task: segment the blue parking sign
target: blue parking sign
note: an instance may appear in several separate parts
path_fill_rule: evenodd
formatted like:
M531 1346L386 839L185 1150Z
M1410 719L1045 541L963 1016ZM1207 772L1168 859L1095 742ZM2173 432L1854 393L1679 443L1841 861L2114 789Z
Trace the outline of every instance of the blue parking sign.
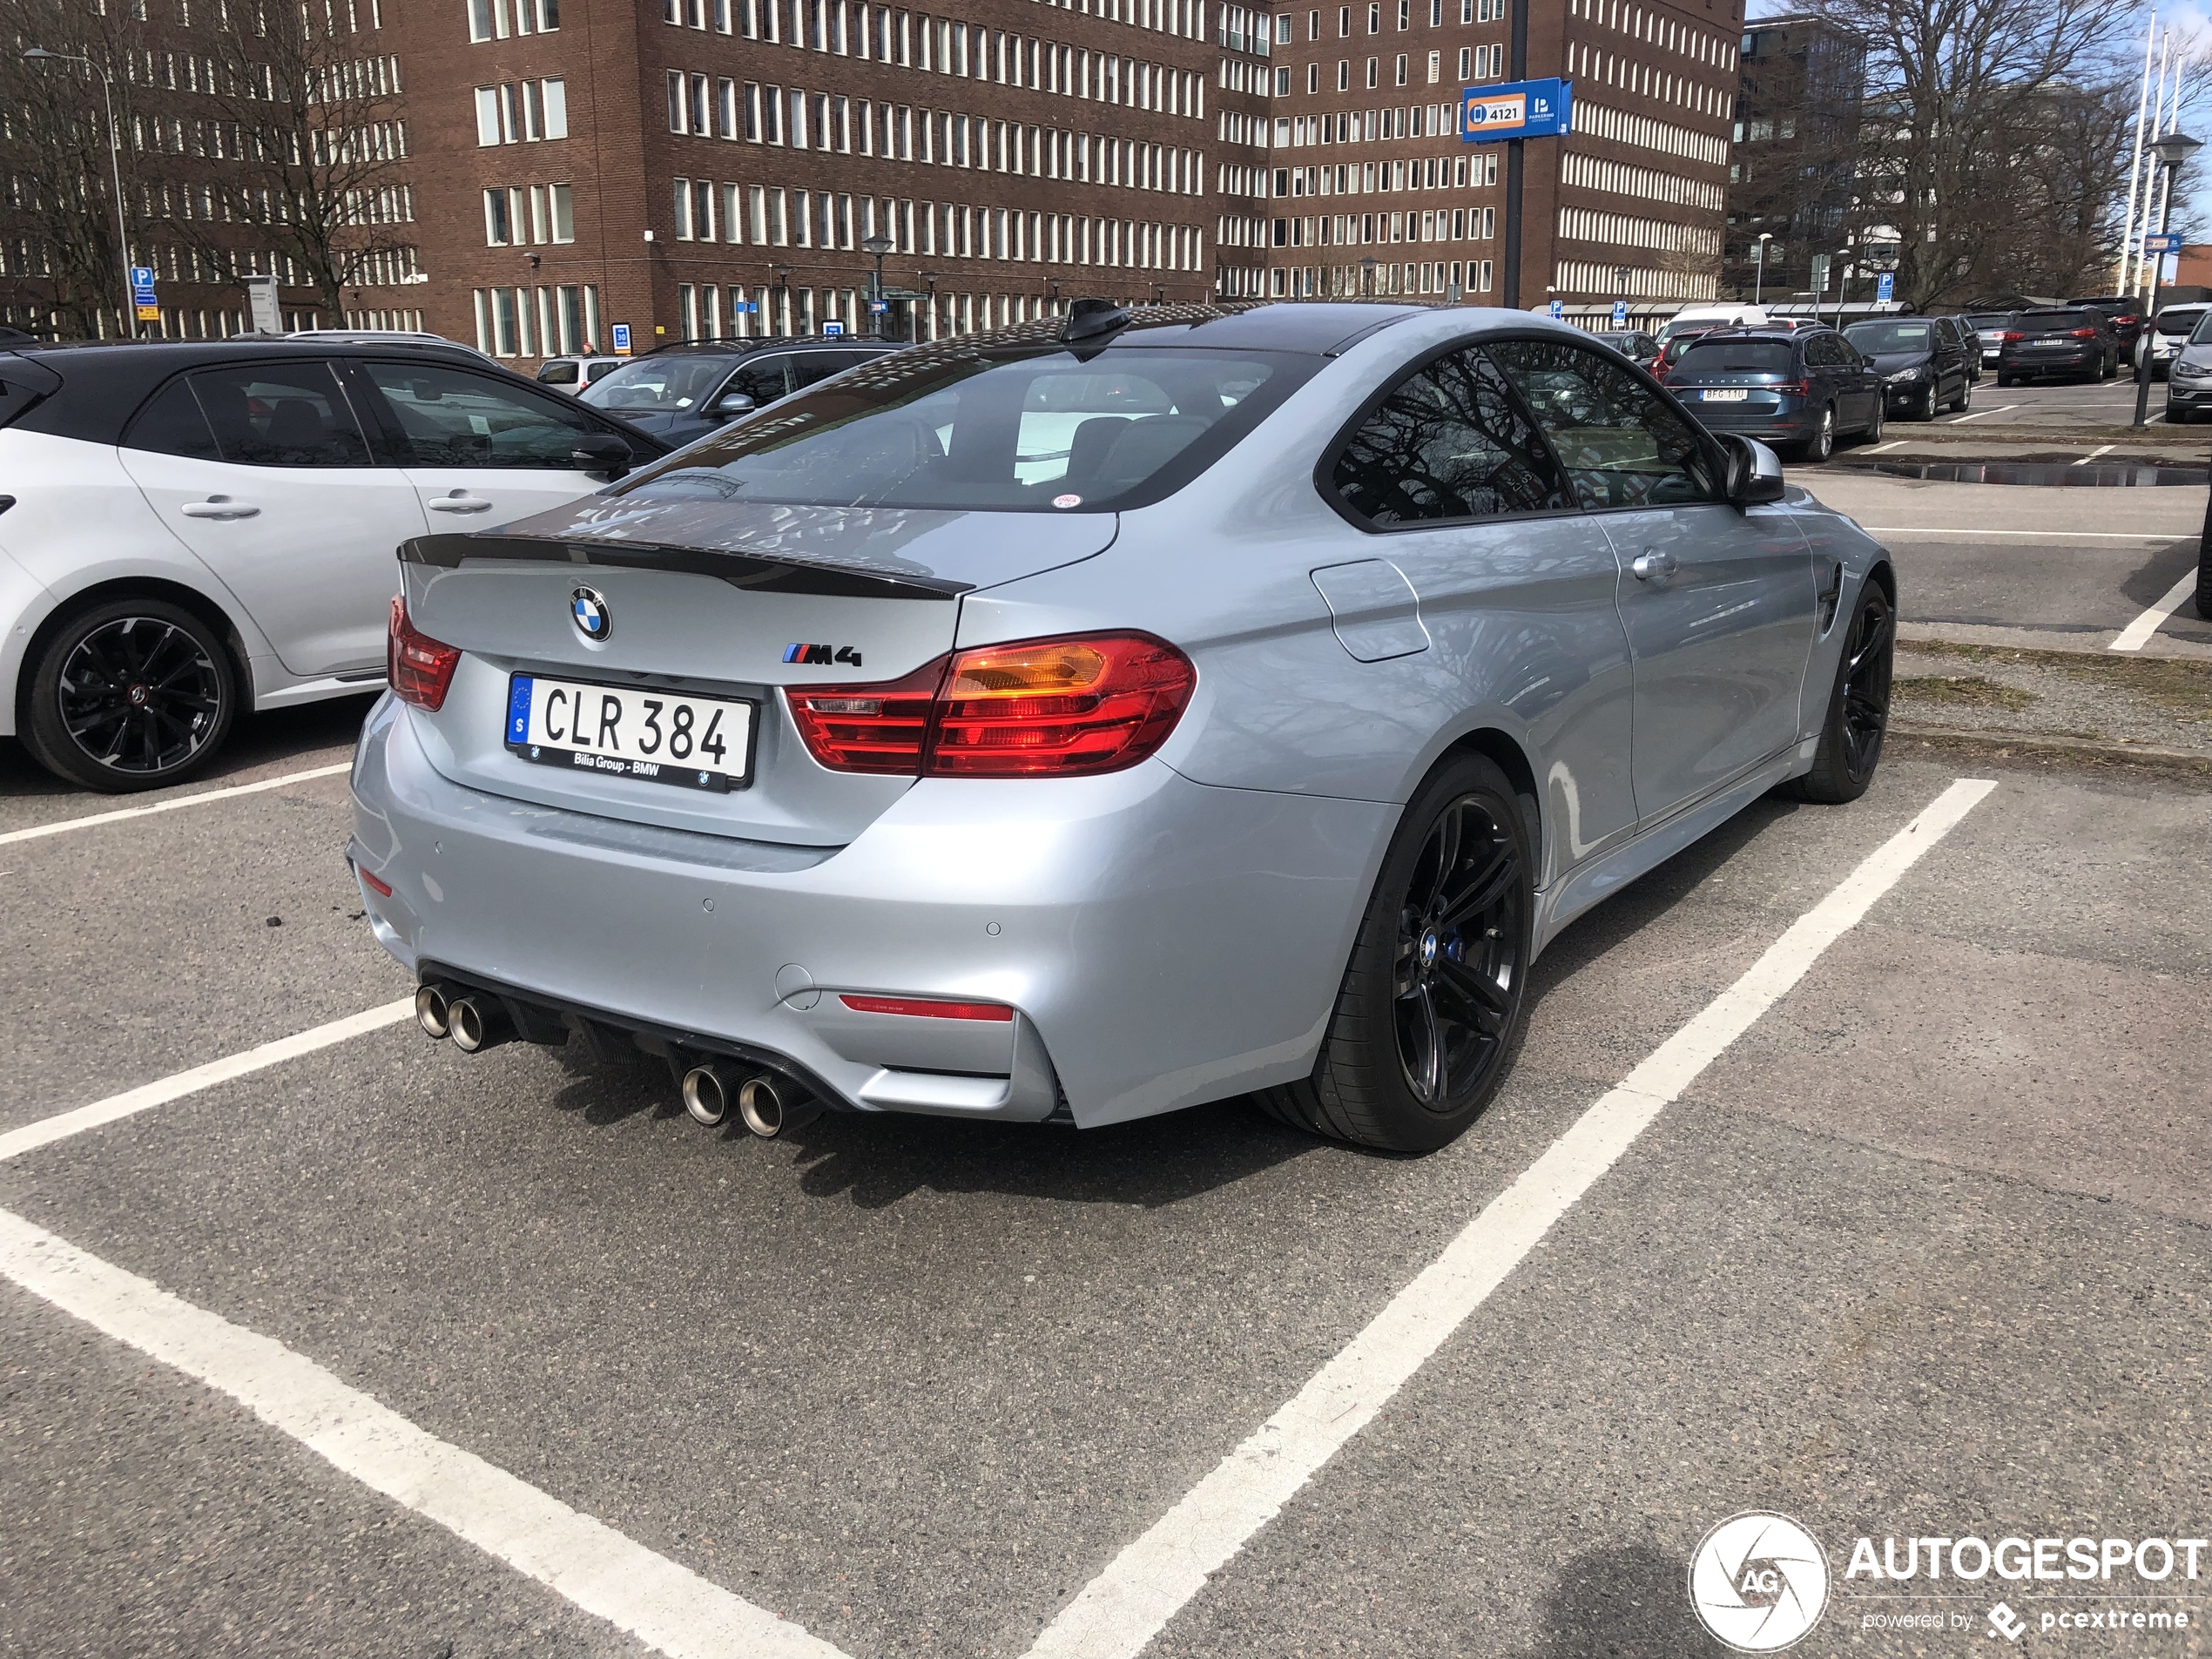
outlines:
M1612 325L1615 330L1625 330L1628 316L1628 306L1625 300L1616 300L1614 303L1612 314Z
M1563 315L1563 302L1557 299L1554 299L1549 302L1548 314L1553 320L1560 320Z
M1877 301L1885 303L1893 300L1895 278L1892 273L1885 273L1878 274L1877 293Z
M129 271L134 302L138 305L153 305L156 301L156 273L152 267L132 266Z

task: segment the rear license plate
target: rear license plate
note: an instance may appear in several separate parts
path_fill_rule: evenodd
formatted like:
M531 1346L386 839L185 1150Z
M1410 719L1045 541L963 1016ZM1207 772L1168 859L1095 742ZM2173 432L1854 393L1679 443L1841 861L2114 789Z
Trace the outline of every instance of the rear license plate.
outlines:
M1705 389L1702 395L1703 401L1745 401L1748 397L1747 390L1740 388L1719 389Z
M748 784L757 706L750 701L698 697L655 688L622 687L517 673L512 677L504 745L521 759L536 763L723 793Z

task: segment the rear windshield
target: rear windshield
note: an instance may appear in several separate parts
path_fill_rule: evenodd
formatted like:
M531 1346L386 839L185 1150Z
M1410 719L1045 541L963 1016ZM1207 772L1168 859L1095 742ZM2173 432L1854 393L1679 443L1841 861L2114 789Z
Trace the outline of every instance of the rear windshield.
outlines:
M1680 357L1676 366L1676 378L1705 374L1739 372L1788 374L1791 368L1794 353L1791 344L1777 341L1706 341L1694 342Z
M2012 321L2012 314L2006 313L1991 314L1973 314L1965 318L1969 326L1979 331L2000 329L2008 327Z
M2096 314L2085 310L2025 313L2019 315L2018 323L2020 333L2033 334L2068 332L2074 329L2094 327L2098 319Z
M620 414L680 412L696 408L729 375L736 359L714 355L651 357L633 361L591 382L579 396L584 403Z
M2202 316L2209 314L2192 309L2177 313L2161 313L2156 320L2157 333L2169 336L2188 335L2198 325Z
M1087 361L1055 346L1001 346L954 341L886 356L732 426L626 481L610 493L835 506L878 506L969 510L1119 510L1163 498L1211 464L1319 367L1320 359L1294 354L1162 347L1094 353Z
M1870 354L1929 350L1935 341L1936 326L1931 319L1905 321L1873 321L1853 324L1844 330L1844 337L1861 351Z

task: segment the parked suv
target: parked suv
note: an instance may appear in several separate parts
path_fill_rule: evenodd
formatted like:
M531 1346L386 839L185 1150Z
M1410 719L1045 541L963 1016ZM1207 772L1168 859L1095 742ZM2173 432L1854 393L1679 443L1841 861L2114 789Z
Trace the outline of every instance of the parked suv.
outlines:
M373 691L386 680L386 641L399 545L431 531L487 528L560 505L667 451L664 443L449 344L261 338L221 341L19 345L0 357L0 736L17 735L49 771L85 787L120 792L178 783L212 760L240 712Z
M690 342L660 348L593 382L578 395L580 402L611 412L675 446L688 443L771 401L900 347L894 342L832 336Z
M1793 330L1757 328L1710 331L1697 337L1681 353L1669 371L1665 383L1704 426L1716 432L1731 432L1792 447L1807 461L1825 462L1839 437L1848 433L1878 439L1885 419L1882 381L1845 337L1828 328Z
M1885 385L1888 408L1909 419L1931 420L1940 407L1962 411L1971 407L1974 350L1967 344L1965 328L1952 319L1929 317L1889 317L1854 322L1844 331L1844 337L1864 354Z
M2114 372L2121 350L2106 312L2092 307L2032 307L2015 314L2015 327L2003 335L1996 379L2000 388L2055 374L2071 374L2092 381L2109 378Z
M2132 295L2103 295L2067 300L2065 303L2067 307L2089 307L2096 309L2108 320L2116 349L2113 360L2118 361L2121 354L2131 349L2142 331L2143 319L2140 299Z

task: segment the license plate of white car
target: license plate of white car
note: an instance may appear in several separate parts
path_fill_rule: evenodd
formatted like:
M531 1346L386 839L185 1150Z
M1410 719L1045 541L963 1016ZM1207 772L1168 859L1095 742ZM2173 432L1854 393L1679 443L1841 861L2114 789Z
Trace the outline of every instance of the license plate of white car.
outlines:
M531 762L720 793L748 783L756 709L749 701L675 693L663 689L575 682L537 675L512 675L504 744L510 752Z
M1703 401L1739 401L1747 400L1748 393L1744 388L1705 389L1702 395Z

